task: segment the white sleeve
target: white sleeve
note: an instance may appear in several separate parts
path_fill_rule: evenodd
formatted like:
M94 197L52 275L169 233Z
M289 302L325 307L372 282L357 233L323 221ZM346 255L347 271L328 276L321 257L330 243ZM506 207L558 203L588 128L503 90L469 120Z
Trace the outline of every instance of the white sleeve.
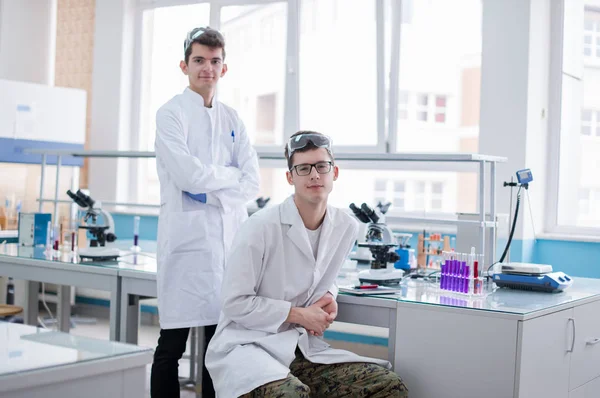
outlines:
M240 185L241 172L238 168L203 164L201 160L191 155L184 136L181 116L177 115L173 110L162 108L157 112L156 121L157 129L156 133L155 148L157 161L161 162L179 189L194 194L207 193L222 189L238 189Z
M328 290L329 294L330 292L334 298L334 299L338 299L337 298L339 291L339 289L335 281L334 282L330 288Z
M261 282L264 266L263 261L265 249L263 232L257 233L256 223L248 221L242 225L235 238L226 265L222 287L223 314L231 320L249 329L262 331L270 333L277 333L280 327L288 317L291 307L291 303L287 301L258 296L257 291Z
M234 164L242 173L240 183L237 187L219 190L211 193L212 195L207 194L207 203L212 204L216 202L226 211L242 206L255 198L259 192L260 177L258 159L256 152L252 146L249 139L243 122L239 119L239 127L235 143ZM214 194L214 198L210 197Z

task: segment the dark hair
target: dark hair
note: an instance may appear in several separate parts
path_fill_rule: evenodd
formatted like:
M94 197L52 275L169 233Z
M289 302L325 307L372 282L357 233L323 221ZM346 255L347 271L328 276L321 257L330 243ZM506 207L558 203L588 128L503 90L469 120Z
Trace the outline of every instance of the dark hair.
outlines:
M316 149L320 149L312 141L308 141L307 145L294 151L294 153L300 153L305 152ZM284 154L287 161L288 169L290 171L294 163L292 162L293 154L290 158L289 153L288 146L286 143L285 147ZM302 134L313 134L320 135L324 136L324 134L312 131L299 131L290 136L290 140L295 137ZM334 157L332 152L328 149L326 149L332 161L334 161Z
M218 31L209 27L205 28L196 28L190 32L189 36L192 37L199 31L197 30L202 30L203 32L188 43L188 40L185 41L185 63L187 64L192 51L192 47L194 43L196 43L207 46L212 49L216 49L218 48L222 49L223 61L225 58L225 40L222 34Z

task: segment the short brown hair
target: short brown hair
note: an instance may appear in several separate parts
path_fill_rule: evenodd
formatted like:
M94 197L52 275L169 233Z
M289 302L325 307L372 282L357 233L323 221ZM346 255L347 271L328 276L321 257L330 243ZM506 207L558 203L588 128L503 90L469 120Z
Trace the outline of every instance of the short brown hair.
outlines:
M218 31L209 27L204 28L196 28L189 33L187 38L184 43L185 47L185 63L188 64L189 58L191 54L193 44L196 43L207 46L212 49L216 49L218 48L222 49L223 61L225 58L225 40L222 34ZM201 30L202 32L196 37L194 37L197 33ZM190 41L189 37L193 37Z
M290 157L287 143L285 146L284 154L287 161L288 170L291 170L293 165L293 160L292 162L293 155ZM296 150L294 153L300 153L305 152L319 148L310 141L305 147ZM304 134L314 134L324 136L324 134L318 132L312 131L298 131L291 136L289 140L299 135ZM332 161L334 161L334 157L332 151L326 149Z

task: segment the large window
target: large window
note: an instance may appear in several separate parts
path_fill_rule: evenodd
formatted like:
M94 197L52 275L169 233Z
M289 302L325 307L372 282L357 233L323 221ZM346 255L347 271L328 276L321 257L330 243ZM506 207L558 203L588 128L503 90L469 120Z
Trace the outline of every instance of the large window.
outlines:
M207 26L209 21L210 7L207 3L150 9L143 12L141 74L142 72L141 91L139 98L139 107L140 111L138 141L140 150L153 151L156 127L155 118L157 110L172 97L182 92L188 84L188 80L179 67L179 62L184 59L183 48L183 43L187 33L197 26ZM137 194L139 202L158 204L160 199L159 183L154 159L143 159L138 161L138 189Z
M337 0L302 0L300 18L299 85L299 112L301 128L323 132L331 136L335 144L341 146L375 146L377 142L377 59L375 5L375 0L356 0L350 4Z
M253 144L259 146L272 145L283 146L283 123L285 91L285 74L287 23L287 4L282 2L263 5L230 6L221 8L221 30L226 40L228 73L220 82L218 96L220 100L236 109L244 122Z
M139 128L136 132L140 150L154 150L155 115L158 108L187 85L187 79L179 69L184 35L194 27L211 24L225 34L228 71L219 84L218 99L231 106L239 113L257 150L282 154L285 139L297 130L317 130L333 137L336 152L477 152L481 34L481 0L463 0L460 7L446 0L404 1L400 10L396 0L370 0L226 1L214 0L189 5L189 0L158 0L159 8L142 1L142 57L138 62L141 79L139 94L134 98L139 104ZM477 191L457 190L462 181L472 182L472 173L449 172L444 165L435 165L444 177L433 171L421 173L410 168L373 170L376 166L351 162L344 165L331 202L344 208L352 201L375 204L379 198L392 203L392 211L431 213L475 210ZM154 161L142 160L138 162L138 202L159 203L159 190ZM264 167L261 171L261 196L271 196L276 203L290 192L280 170ZM397 123L390 124L390 108L396 109ZM385 180L385 187L377 187L377 180ZM395 96L390 88L393 82L397 89Z
M472 140L477 141L479 134L479 94L481 59L481 0L460 0L460 7L457 2L444 0L414 1L409 0L410 10L403 9L401 13L411 15L401 24L400 44L398 121L396 146L398 151L439 152L472 152Z
M550 219L557 220L549 227L556 232L584 232L590 228L597 230L600 226L600 164L600 83L600 70L597 63L600 58L600 10L598 1L587 0L582 3L565 1L562 48L561 92L560 125L555 142L558 148L558 185L554 188L558 195L556 206L551 208ZM570 43L582 43L582 47Z

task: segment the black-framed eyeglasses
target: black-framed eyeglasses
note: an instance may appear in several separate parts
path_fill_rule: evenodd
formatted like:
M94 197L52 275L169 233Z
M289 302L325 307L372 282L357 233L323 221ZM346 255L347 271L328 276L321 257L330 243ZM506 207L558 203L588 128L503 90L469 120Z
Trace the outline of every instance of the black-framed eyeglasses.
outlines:
M296 165L292 167L291 171L295 169L298 176L306 176L311 174L313 166L316 170L318 174L326 174L330 172L333 164L331 161L322 161L314 164L302 164Z

